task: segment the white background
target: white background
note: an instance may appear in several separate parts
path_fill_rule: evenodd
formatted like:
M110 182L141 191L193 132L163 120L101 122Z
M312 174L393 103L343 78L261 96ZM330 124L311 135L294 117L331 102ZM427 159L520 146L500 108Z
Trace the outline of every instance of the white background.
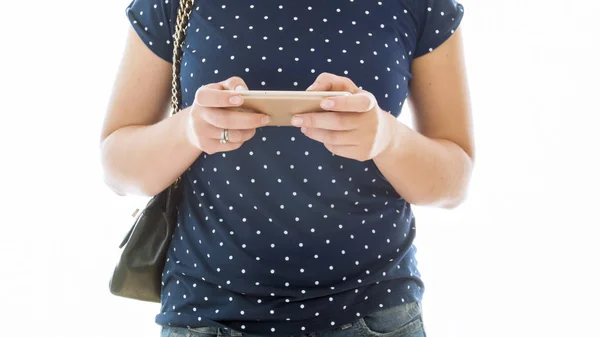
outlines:
M599 1L504 0L463 0L466 14L463 26L473 105L478 156L469 201L454 211L417 208L419 261L426 284L424 315L428 336L599 336L600 287L599 211L598 116L600 8ZM108 279L119 253L117 246L132 222L131 211L146 199L116 197L102 183L98 149L99 129L120 57L128 24L123 11L129 1L1 1L1 59L0 186L0 309L1 335L78 336L158 336L158 328L153 321L159 306L116 298L108 293Z

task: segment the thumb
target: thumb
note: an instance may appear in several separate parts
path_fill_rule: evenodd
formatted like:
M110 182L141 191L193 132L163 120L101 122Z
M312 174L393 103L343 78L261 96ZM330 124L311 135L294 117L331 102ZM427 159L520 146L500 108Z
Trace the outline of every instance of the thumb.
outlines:
M248 90L248 87L242 78L236 76L232 77L231 77L223 82L222 84L225 90L233 90L237 91L242 90Z

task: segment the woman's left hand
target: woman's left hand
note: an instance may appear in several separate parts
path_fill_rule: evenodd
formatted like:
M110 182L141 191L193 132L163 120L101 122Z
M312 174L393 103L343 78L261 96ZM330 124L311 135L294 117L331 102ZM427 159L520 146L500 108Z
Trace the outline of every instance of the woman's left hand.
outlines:
M361 161L373 159L390 147L393 141L397 121L395 117L389 113L384 111L379 107L375 98L372 94L359 88L348 78L323 72L307 90L312 91L344 91L351 92L351 96L332 97L322 100L321 107L325 112L317 112L298 114L292 119L292 124L301 128L302 132L308 137L324 144L329 151L340 156Z

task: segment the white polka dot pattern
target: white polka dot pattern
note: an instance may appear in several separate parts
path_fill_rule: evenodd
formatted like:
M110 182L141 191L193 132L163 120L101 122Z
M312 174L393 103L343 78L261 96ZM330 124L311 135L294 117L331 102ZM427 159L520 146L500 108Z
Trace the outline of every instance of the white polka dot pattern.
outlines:
M157 324L186 327L219 326L226 321L229 328L257 335L286 335L310 332L347 324L374 311L422 299L423 287L415 256L415 220L410 207L384 178L372 161L359 162L332 155L322 145L307 138L295 127L264 127L237 151L200 156L183 175L184 196L179 215L179 223L170 248L163 276L162 308L156 319ZM195 90L203 84L221 81L231 76L242 76L250 89L305 90L322 71L349 77L362 88L373 93L382 109L398 116L409 93L410 65L413 60L434 50L455 32L462 18L463 7L452 0L338 1L301 1L261 0L248 2L196 0L185 42L181 73L184 108L192 103ZM149 49L167 61L171 61L173 28L178 0L134 0L126 10L132 25Z

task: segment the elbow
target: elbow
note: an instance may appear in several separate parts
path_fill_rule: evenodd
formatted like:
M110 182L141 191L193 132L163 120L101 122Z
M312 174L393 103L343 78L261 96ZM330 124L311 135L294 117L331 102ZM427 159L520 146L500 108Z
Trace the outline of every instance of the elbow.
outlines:
M107 150L106 141L106 136L102 136L99 146L100 162L103 183L107 187L115 194L119 196L125 196L126 194L120 187L115 176L111 169L110 164L109 155Z
M122 184L119 184L117 180L114 176L115 175L111 174L107 168L103 167L103 179L104 185L110 189L115 195L120 196L127 196L127 194L124 189Z
M449 189L449 193L447 195L439 205L442 209L452 210L457 208L463 204L468 198L469 186L470 179L471 173L470 169L469 172L463 177L465 177L460 184L455 185L454 188Z
M105 185L114 193L119 196L124 196L133 195L145 197L150 197L159 194L158 187L147 182L152 180L144 178L141 174L132 172L125 172L122 168L121 170L106 147L101 142L100 157L102 173L102 178Z
M411 195L406 195L404 199L411 204L417 206L427 206L449 210L455 209L462 205L467 199L474 163L474 157L472 153L469 154L465 151L461 151L463 154L460 161L454 165L448 165L453 168L448 172L443 172L435 179L429 179L428 184L420 189L416 189L412 191Z
M466 199L466 195L462 194L455 195L450 195L443 197L424 196L421 198L403 198L410 204L416 206L433 207L442 209L451 210L455 209L462 205Z
M457 208L463 204L466 200L467 198L467 194L468 193L464 192L454 196L448 198L439 204L439 207L446 210L453 210Z
M128 176L117 171L117 170L104 167L104 173L103 178L104 184L118 196L132 196L151 197L156 195L161 192L161 189L153 184L147 182L151 180L143 177L135 176L137 177Z
M108 149L107 142L107 136L103 135L99 145L100 163L102 175L102 179L105 186L109 188L113 193L119 196L125 196L127 195L119 182L118 176L115 171L111 164L112 163Z
M117 185L111 184L105 179L104 181L106 186L116 195L119 196L127 196L127 194L116 186Z
M419 206L430 206L442 209L451 210L458 208L467 200L468 196L470 175L470 170L467 174L463 175L463 179L460 179L454 183L449 185L443 184L440 186L435 186L427 193L425 193L419 197L413 197L412 200L406 200L410 203Z
M439 206L444 209L451 210L458 208L460 206L467 200L468 196L469 188L473 170L474 162L474 155L470 153L463 168L463 172L453 185L449 190L448 194L444 200Z
M118 196L133 196L150 197L154 196L160 192L160 190L149 184L145 184L143 179L129 179L126 177L120 176L113 174L107 170L105 170L104 177L104 184L110 189Z

